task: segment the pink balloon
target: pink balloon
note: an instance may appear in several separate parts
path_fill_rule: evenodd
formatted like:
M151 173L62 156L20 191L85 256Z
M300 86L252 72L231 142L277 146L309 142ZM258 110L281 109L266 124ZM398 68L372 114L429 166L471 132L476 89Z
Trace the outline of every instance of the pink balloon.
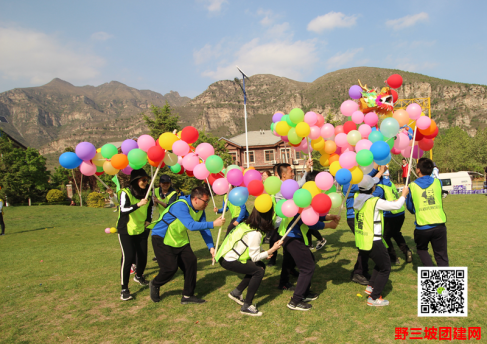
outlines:
M336 154L340 155L342 152L342 148L338 146L336 148L335 154Z
M105 231L105 233L110 234L110 228L106 228Z
M281 136L281 139L285 142L289 142L289 140L287 136Z
M219 195L223 195L228 192L229 188L229 184L225 178L220 178L216 180L215 180L212 187L214 192Z
M338 135L340 133L344 133L343 125L337 125L339 126L335 127L335 135Z
M315 125L319 127L320 129L324 124L324 118L321 114L317 114L317 121Z
M351 100L345 100L341 105L340 110L343 115L347 117L347 116L351 116L353 113L353 112L357 111L359 107L358 103L355 102Z
M182 166L183 157L179 156L178 157L178 164Z
M408 105L406 109L406 111L409 115L410 119L415 120L419 119L421 115L422 111L422 110L421 106L416 103L411 103L413 104Z
M179 156L184 156L188 154L190 149L188 143L182 140L178 140L173 143L172 148L173 153Z
M408 135L401 133L399 134L398 134L395 141L394 142L394 148L395 148L400 151L408 146L410 141Z
M368 138L368 137L372 130L370 125L366 124L362 124L358 129L358 130L362 136L362 138Z
M320 172L315 178L315 182L318 188L324 191L329 190L333 185L333 177L330 173L326 172Z
M335 129L333 125L329 123L325 123L321 128L321 135L324 139L328 139L335 135Z
M399 150L393 147L391 150L391 153L395 155L401 154L401 150Z
M259 171L253 170L247 170L247 173L246 171L243 177L244 183L244 185L247 187L251 181L256 180L262 181L262 176Z
M194 177L200 180L205 180L210 174L210 173L207 169L204 163L200 163L194 167L193 172Z
M142 149L143 151L148 152L148 151L151 147L155 146L155 142L154 138L149 135L142 135L138 138L137 142L138 148Z
M429 128L431 124L431 120L430 118L426 116L423 116L416 120L416 125L418 128L423 130Z
M214 155L214 148L211 144L207 143L201 143L196 147L195 151L195 155L196 154L201 158L204 160L206 160L209 156Z
M369 150L372 144L372 142L366 139L361 139L363 140L358 141L355 147L355 152L359 152L361 150L366 149L364 150Z
M129 166L125 167L125 168L121 170L124 174L129 175L130 175L132 170L133 170L133 168Z
M315 125L317 121L317 114L313 112L307 112L304 117L304 121L311 126Z
M300 148L303 153L304 151L304 154L308 154L308 152L312 152L313 150L313 149L310 144L309 145L306 139L303 139L300 145Z
M91 176L95 174L97 169L96 166L89 161L84 161L80 164L79 168L81 173L86 176Z
M315 225L319 220L319 215L311 206L307 206L309 207L304 208L301 214L301 218L304 224L308 225L309 226Z
M378 115L374 112L370 112L366 114L364 118L364 123L367 124L372 127L376 125L378 122Z
M311 126L310 131L309 138L313 140L314 140L320 137L321 133L321 131L319 127L315 126Z
M350 169L356 166L357 166L356 157L356 153L354 152L344 152L339 158L339 162L341 167L343 168Z
M351 117L352 121L356 124L360 124L363 123L364 118L364 114L360 111L358 110L353 112Z
M199 164L199 158L193 153L188 153L183 159L183 161L182 161L184 169L188 171L193 171L194 167Z
M419 148L420 147L416 145L414 146L413 155L412 155L414 159L418 159L422 157L424 153L424 151ZM404 149L401 152L402 155L407 158L410 158L411 152L412 147L409 146Z
M343 133L338 133L335 138L335 142L337 146L342 147L348 145L347 136L347 134Z
M233 185L235 186L239 186L243 183L244 179L244 177L242 171L239 169L233 169L229 171L228 170L226 177L228 182Z
M341 154L345 153L346 152L353 152L355 151L355 147L351 145L347 143L345 146L341 147Z
M299 208L294 202L292 199L289 199L282 204L281 210L283 214L287 217L293 217L298 213L299 209Z

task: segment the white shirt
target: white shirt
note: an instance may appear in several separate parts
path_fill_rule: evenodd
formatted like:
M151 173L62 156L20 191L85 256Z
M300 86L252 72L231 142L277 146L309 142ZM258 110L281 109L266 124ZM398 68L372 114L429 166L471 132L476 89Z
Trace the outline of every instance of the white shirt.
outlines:
M375 210L374 215L374 222L377 221L380 223L374 223L374 242L382 239L376 236L382 236L382 231L381 227L379 210L386 211L398 210L404 205L405 199L402 195L397 201L388 201L381 199L377 201ZM369 199L373 197L372 195L364 194L359 194L356 198L354 202L354 207L358 212L362 208L365 202Z
M249 250L249 255L252 261L255 262L268 258L268 252L266 251L261 252L262 235L260 231L252 231L244 235L242 239L247 245ZM238 260L238 255L231 249L224 257L225 260L230 262ZM234 247L237 252L245 252L246 247L240 240Z

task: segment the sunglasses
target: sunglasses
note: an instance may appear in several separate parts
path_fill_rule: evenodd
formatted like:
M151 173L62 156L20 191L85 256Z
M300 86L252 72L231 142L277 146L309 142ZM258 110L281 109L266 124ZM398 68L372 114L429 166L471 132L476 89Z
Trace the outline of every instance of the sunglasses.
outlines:
M207 205L209 203L210 199L206 200L206 201L200 198L197 198L206 204Z

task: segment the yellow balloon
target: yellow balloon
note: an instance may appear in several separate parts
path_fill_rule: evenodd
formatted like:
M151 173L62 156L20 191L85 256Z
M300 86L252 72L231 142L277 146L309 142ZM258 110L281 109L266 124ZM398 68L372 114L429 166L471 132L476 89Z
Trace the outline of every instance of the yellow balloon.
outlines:
M97 148L96 151L98 153L100 153L101 152L101 148Z
M265 213L272 209L272 200L269 194L262 194L255 199L254 205L257 211L261 213Z
M161 147L167 150L172 150L172 146L174 143L175 142L179 140L179 138L175 135L173 133L167 132L162 134L161 134L159 138L159 143Z
M341 166L338 161L334 161L330 166L329 171L330 169L330 173L334 176L335 176L338 170L341 169Z
M276 124L275 129L275 131L281 136L287 136L289 131L291 127L286 121L280 121Z
M325 146L325 141L322 137L318 137L320 138L311 141L311 146L314 150L321 151Z
M295 128L296 130L296 134L301 137L305 137L309 135L310 133L310 125L305 122L299 122Z
M95 154L95 155L92 159L93 164L100 167L104 165L104 163L107 161L99 152Z
M313 197L321 193L321 190L319 189L314 181L309 181L305 183L302 188L307 190L311 193L312 197Z
M357 166L356 166L351 169L350 170L350 171L352 175L351 183L353 184L357 184L361 182L363 178L363 173L361 169Z
M180 140L181 138L182 130L181 132L180 130L177 134L177 136Z
M329 166L330 164L329 159L330 155L325 153L326 154L322 154L322 156L320 158L320 164L325 167Z
M107 173L109 175L114 175L118 173L119 171L119 170L114 168L111 163L110 161L105 161L103 165L103 169L105 173Z
M115 234L113 233L117 233L117 229L115 227L111 227L113 228L110 228L110 233Z

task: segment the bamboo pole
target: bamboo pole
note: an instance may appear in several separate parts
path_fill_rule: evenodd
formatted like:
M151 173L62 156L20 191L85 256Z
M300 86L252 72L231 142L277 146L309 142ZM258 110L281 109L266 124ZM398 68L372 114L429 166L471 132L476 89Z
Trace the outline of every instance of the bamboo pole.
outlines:
M346 199L347 200L352 187L352 183L350 181L350 184L344 199L343 199L339 208L339 210L337 214L338 215L340 215L342 210L343 210L344 203L346 203Z
M411 148L410 159L409 158L408 168L408 172L406 181L405 186L407 186L409 182L411 170L411 163L413 155L415 143L415 139L417 130L417 126L416 126L414 131L413 140L413 144Z
M152 178L151 183L148 189L147 193L145 197L145 199L148 199L152 186L153 187L155 179L155 175L156 177L158 173L163 161L161 160L159 164L153 177Z
M220 226L220 230L219 228L216 244L215 249L215 256L217 252L222 229L223 226ZM225 215L228 201L228 194L227 192L227 196L225 201L223 210L222 219L225 219ZM212 261L212 265L216 264L215 263L215 259L213 257Z
M106 188L109 189L110 187L105 183L101 180L101 178L95 174L94 173L95 178Z
M297 219L296 219L292 225L286 232L282 238L280 240L282 244L283 242L283 241L294 227L301 218L301 214L300 214Z
M78 195L80 199L80 205L81 203L81 194L78 187L75 177L74 170L72 170L71 169L73 178L76 188L76 189L78 193Z

